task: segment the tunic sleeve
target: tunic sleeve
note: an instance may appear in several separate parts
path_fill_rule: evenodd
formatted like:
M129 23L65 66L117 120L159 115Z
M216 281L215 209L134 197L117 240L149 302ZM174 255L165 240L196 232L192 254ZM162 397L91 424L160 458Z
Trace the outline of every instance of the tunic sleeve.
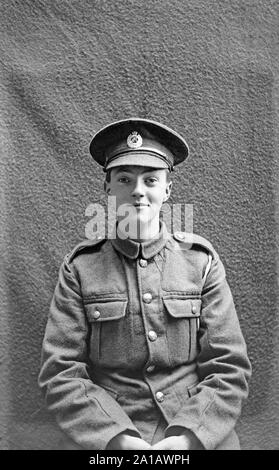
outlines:
M200 381L193 394L180 409L166 430L166 435L172 435L172 426L181 426L191 430L201 442L206 449L215 449L233 429L241 411L241 404L248 394L248 383L251 373L251 366L247 354L246 345L241 331L232 296L231 291L226 280L225 269L219 257L216 252L206 278L202 294L202 307L199 337L199 352L197 358L197 370Z
M142 437L130 419L115 399L111 397L107 391L93 383L88 373L87 356L87 350L88 326L82 300L78 281L66 257L60 269L58 282L52 299L42 347L41 366L38 382L46 398L47 405L50 411L54 413L59 427L76 443L84 449L97 450L105 449L109 441L118 434L124 431L137 437Z

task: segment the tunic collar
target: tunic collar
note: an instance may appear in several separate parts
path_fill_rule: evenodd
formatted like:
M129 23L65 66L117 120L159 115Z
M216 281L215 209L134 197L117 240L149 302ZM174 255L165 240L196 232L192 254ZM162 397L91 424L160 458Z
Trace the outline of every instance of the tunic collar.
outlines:
M153 238L149 240L140 243L134 240L128 238L122 239L118 236L110 241L115 249L124 255L129 258L134 259L141 257L145 259L149 259L153 257L163 249L169 239L169 235L166 227L164 223L160 221L160 230L158 234Z

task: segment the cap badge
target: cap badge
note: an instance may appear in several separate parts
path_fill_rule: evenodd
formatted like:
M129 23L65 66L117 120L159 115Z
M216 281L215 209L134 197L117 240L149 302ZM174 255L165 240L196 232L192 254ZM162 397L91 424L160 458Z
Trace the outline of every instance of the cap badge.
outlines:
M140 134L138 132L134 131L128 136L127 141L127 145L129 148L136 149L142 146L142 138Z

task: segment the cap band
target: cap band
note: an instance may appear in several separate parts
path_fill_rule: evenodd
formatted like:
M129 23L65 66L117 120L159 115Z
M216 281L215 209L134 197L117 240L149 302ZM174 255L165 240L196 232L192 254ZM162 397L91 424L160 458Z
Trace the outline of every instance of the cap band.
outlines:
M122 151L119 152L111 157L111 156L106 160L105 165L105 170L109 164L119 158L126 155L138 153L139 154L144 152L146 154L157 158L161 160L168 165L170 171L174 170L173 169L173 161L170 160L169 156L166 155L162 153L159 153L150 148L140 147L138 150L134 149L126 149Z

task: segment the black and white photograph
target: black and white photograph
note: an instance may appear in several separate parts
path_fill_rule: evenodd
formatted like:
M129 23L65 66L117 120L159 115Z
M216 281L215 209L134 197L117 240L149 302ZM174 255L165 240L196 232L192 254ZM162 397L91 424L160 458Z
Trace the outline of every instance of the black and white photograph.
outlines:
M118 468L125 464L188 464L205 451L260 451L279 450L279 299L278 295L279 157L279 7L275 0L167 0L2 0L0 4L1 240L1 321L0 336L1 404L0 449L4 451L63 451L79 465L82 454L67 452L74 450L90 451L87 465L109 464ZM142 456L142 461L125 460L125 455Z

